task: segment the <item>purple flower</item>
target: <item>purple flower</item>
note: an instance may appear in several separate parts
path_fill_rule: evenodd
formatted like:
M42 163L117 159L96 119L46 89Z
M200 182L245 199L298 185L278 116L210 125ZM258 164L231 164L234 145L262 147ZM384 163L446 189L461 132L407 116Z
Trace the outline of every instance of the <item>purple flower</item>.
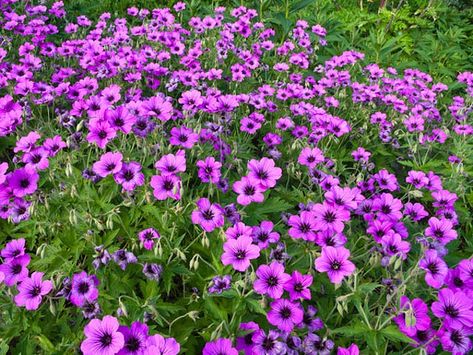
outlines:
M433 250L426 250L424 256L424 258L420 260L419 264L419 268L426 270L425 280L428 285L432 287L437 289L441 287L444 283L448 272L448 267L444 260L438 256L437 251Z
M212 285L208 288L208 292L211 293L221 294L222 292L231 288L231 276L229 275L226 275L222 276L217 276L212 279Z
M271 330L270 329L267 335L264 330L260 329L255 331L252 338L254 345L253 350L253 354L278 355L284 353L285 347L284 343L278 340L279 335L277 331Z
M435 217L431 217L428 222L429 226L425 231L425 235L433 238L438 241L444 245L457 238L457 231L453 230L453 226L452 222L446 219L439 219Z
M137 259L135 255L131 252L126 251L126 250L121 249L116 251L116 252L112 254L112 258L119 266L122 270L125 270L128 264L131 263L136 263Z
M279 233L273 231L274 224L270 221L262 221L260 226L256 226L252 228L252 237L255 244L256 242L260 249L266 249L270 243L277 243L280 237Z
M322 151L318 148L313 148L305 147L301 152L298 158L298 162L302 165L307 166L307 167L312 169L316 167L319 163L323 162L325 158L324 157Z
M337 355L359 355L359 349L357 345L356 344L352 344L347 348L338 347L337 351Z
M159 175L155 175L151 177L150 185L153 189L153 193L154 197L158 200L166 200L167 198L171 198L175 200L180 200L181 196L181 180L178 176L172 175L167 175L163 176Z
M315 260L315 267L317 271L322 272L327 272L329 278L331 282L336 284L341 283L344 277L352 274L355 269L355 265L351 262L348 259L350 255L350 251L343 247L333 247L327 246L322 249L321 256Z
M216 340L211 342L207 342L202 351L202 355L219 355L223 354L228 355L238 355L238 351L234 348L230 339L222 338L220 338Z
M298 215L292 215L288 221L288 225L291 227L288 232L289 236L295 239L299 239L301 238L308 241L316 241L317 237L317 233L320 229L319 230L319 225L314 217L314 214L310 211L303 211Z
M267 318L269 323L275 326L282 331L291 332L294 326L302 322L303 318L303 311L301 307L298 303L294 303L288 300L284 299L279 299L274 301L270 304L271 310L267 314Z
M4 162L2 163L0 163L0 184L3 184L5 181L7 176L6 173L8 169L8 163Z
M247 166L249 171L248 176L251 179L258 182L263 190L274 187L277 181L281 177L282 173L282 169L275 166L274 160L266 158L262 158L260 161L253 159L248 162Z
M431 321L428 315L428 307L421 299L417 298L410 301L409 298L403 295L400 300L400 314L393 319L398 325L401 331L405 334L411 337L415 336L418 330L424 331L430 328Z
M207 198L200 198L196 204L198 209L193 211L191 217L193 224L197 224L201 226L204 231L209 232L213 231L214 229L222 227L224 224L224 218L223 211L220 205L211 203Z
M25 239L23 238L18 238L20 239L16 239L12 240L6 244L4 249L1 250L1 255L5 260L5 262L9 262L13 259L17 258L25 254Z
M44 170L49 167L49 152L45 148L41 147L37 147L23 155L22 160L25 164L25 167L30 167L37 171Z
M223 165L212 157L208 157L204 160L200 160L195 164L198 168L198 175L202 182L206 182L206 183L210 182L216 184L219 182L221 175L220 169Z
M134 355L132 354L140 355L144 350L147 347L148 329L147 325L139 322L133 322L130 327L124 326L119 326L118 331L123 334L124 342L123 348L118 352L118 355Z
M242 351L246 354L252 354L254 345L253 336L260 328L258 324L254 322L250 322L246 323L240 323L239 329L245 332L245 336L240 336L236 338L236 350Z
M323 231L331 231L341 233L344 228L344 222L349 221L350 219L350 212L342 207L329 205L326 201L322 204L315 204L312 209L313 215L319 229Z
M462 325L469 328L473 327L473 300L461 291L455 292L449 289L445 288L439 291L438 297L438 301L433 303L431 307L434 315L439 318L444 318L446 322L448 322L449 327L457 329L461 327Z
M158 281L160 280L163 271L163 267L161 265L153 263L145 263L143 266L143 273L148 279Z
M111 174L115 174L119 173L122 168L123 162L122 164L123 155L119 152L109 152L102 155L99 161L93 164L93 171L101 177L105 177Z
M252 235L252 227L250 227L241 222L238 222L231 227L229 227L225 232L225 236L229 239L236 239L240 237L240 236L244 236L251 237Z
M24 306L28 310L36 310L39 306L42 300L42 296L48 294L52 289L53 285L51 281L42 281L43 273L39 272L34 272L31 276L24 279L17 287L19 292L14 298L15 302L17 306Z
M324 327L324 323L319 317L315 317L318 311L314 306L310 305L309 305L304 313L303 320L297 327L302 328L307 327L309 331L314 332L318 331Z
M177 355L180 350L180 344L173 338L165 338L159 334L157 334L148 337L148 347L144 351L143 355Z
M84 355L110 355L117 354L124 346L124 335L118 331L119 325L117 319L111 316L107 315L102 320L96 319L91 320L84 328L84 333L86 338L81 345L81 350Z
M316 334L310 332L303 341L302 345L302 349L305 354L324 355L329 355L334 345L333 341L323 339Z
M109 141L116 137L116 129L112 128L108 121L104 121L97 119L92 119L89 124L89 132L87 136L87 141L91 143L95 143L99 148L104 149Z
M221 257L221 260L224 265L229 265L231 264L234 269L238 271L245 271L250 265L250 260L258 258L260 254L260 250L257 246L252 244L252 238L246 236L242 236L236 239L231 239L226 241L223 246L224 252Z
M451 328L443 327L438 333L439 338L441 343L444 350L456 355L469 354L473 347L471 339L470 339L473 334L473 329L465 327Z
M180 146L186 149L191 149L198 140L198 136L193 130L183 126L181 127L173 127L170 132L171 135L170 140L170 144L176 146Z
M28 276L29 272L27 268L30 262L30 257L28 254L24 254L8 261L0 265L0 270L4 275L4 281L7 286L12 286L16 284L25 280Z
M284 286L287 282L291 280L291 276L284 272L284 266L274 260L271 264L267 265L260 265L255 273L257 278L254 282L253 287L256 293L264 295L267 295L272 298L277 299L281 298L284 291Z
M233 191L238 194L237 202L242 205L248 205L253 202L257 203L261 203L264 199L263 190L260 185L258 181L244 175L240 181L236 181L233 185Z
M165 155L155 164L155 168L163 175L174 175L186 171L186 159L184 150L180 150L175 154L169 154Z
M95 301L98 297L99 293L97 287L99 282L98 278L94 275L88 275L85 271L81 271L83 272L73 275L72 280L72 285L71 292L69 296L69 301L73 304L78 307L82 307L86 302L91 302Z
M156 239L160 238L160 235L158 231L157 231L153 228L148 228L138 233L138 237L145 249L150 250L153 248L154 244L154 239Z
M117 183L122 185L124 191L132 191L138 186L143 186L145 178L143 173L141 173L142 166L137 162L132 161L128 163L123 163L120 171L114 174L114 178Z
M26 167L18 169L13 172L7 176L7 180L8 184L11 189L14 196L18 197L22 197L26 195L30 195L36 191L39 178L38 174L32 167L26 166Z
M421 220L429 215L422 204L418 203L411 203L409 202L405 204L404 213L404 214L409 216L413 221L417 222Z
M390 231L386 235L382 237L381 242L383 249L384 254L388 256L400 256L404 261L407 257L407 254L410 250L410 243L402 240L401 236L397 233Z
M313 281L312 275L304 275L297 271L293 271L292 275L290 280L284 284L284 290L289 291L290 300L293 301L300 299L300 298L310 300L311 298L311 293L309 288Z
M473 259L463 260L459 263L458 268L461 274L464 281L465 286L471 288L473 288Z

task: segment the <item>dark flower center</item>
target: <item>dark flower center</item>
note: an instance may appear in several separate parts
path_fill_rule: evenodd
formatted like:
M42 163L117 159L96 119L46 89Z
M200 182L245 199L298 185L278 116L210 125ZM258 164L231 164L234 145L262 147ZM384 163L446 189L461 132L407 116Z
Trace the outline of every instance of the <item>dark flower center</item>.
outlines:
M20 264L16 264L10 269L12 270L12 274L16 275L20 273L22 270L22 266Z
M267 281L267 284L272 287L276 286L277 284L278 286L278 278L275 276L270 276Z
M331 223L335 221L336 219L336 214L331 211L329 211L324 214L324 220L329 223Z
M132 171L128 170L127 169L123 175L124 179L127 181L131 181L134 177L134 175Z
M381 208L381 212L385 214L390 214L392 210L390 206L386 205L383 205Z
M310 232L311 228L311 226L307 223L301 223L300 228L299 228L301 232L306 233Z
M40 295L41 291L41 286L37 286L39 285L35 286L31 289L30 293L32 297L36 297L36 296Z
M102 130L103 131L101 131L98 133L98 137L101 139L105 139L107 136L107 132Z
M90 288L88 283L86 282L81 282L78 287L78 290L80 294L85 294L89 291L89 287Z
M174 187L174 183L173 185L172 181L166 180L163 185L163 188L167 191L171 191Z
M462 287L464 284L463 280L461 278L457 277L456 276L453 280L454 285L457 287Z
M338 261L333 261L331 264L331 268L334 270L339 270L341 266L341 263Z
M456 318L459 314L458 310L452 305L447 305L444 309L445 313L451 317L454 318Z
M30 181L27 179L22 179L20 182L20 186L23 188L27 188L30 184Z
M432 262L427 265L427 269L433 274L437 274L439 272L439 268L437 264Z
M212 220L214 217L214 212L212 210L208 209L208 210L202 212L202 215L205 220Z
M241 260L245 258L246 256L246 251L244 250L238 250L236 254L235 255L236 259Z
M302 292L302 291L304 288L302 284L300 283L296 283L294 286L294 290L297 292Z
M284 307L280 310L280 314L283 319L288 319L291 315L291 311L288 307Z
M439 229L435 229L434 234L436 238L442 238L444 235L443 231Z
M121 118L117 118L114 120L114 124L119 127L122 127L124 124L124 120Z
M261 170L257 172L257 176L261 179L263 180L268 178L269 176L269 175L266 171L262 170Z
M112 335L107 333L104 333L100 338L100 342L103 348L107 347L112 343L113 339Z
M244 191L245 195L250 196L254 195L255 193L255 188L252 186L247 185L246 187L245 185Z
M428 333L425 331L418 330L416 336L417 334L417 337L421 342L425 342L428 338Z
M263 341L262 346L265 350L272 350L274 347L274 340L268 337Z
M108 171L112 171L114 168L115 170L116 164L114 163L110 163L106 165L106 170Z
M32 159L32 163L36 164L40 162L42 157L40 156L42 155L33 155Z
M186 135L181 135L178 137L179 141L184 143L187 142L188 138Z
M141 345L140 340L134 337L131 337L127 342L125 346L126 349L130 351L136 351L140 349Z
M262 232L258 235L258 239L263 242L267 240L268 240L269 236L268 233Z
M453 330L451 334L450 338L455 345L460 346L463 344L464 340L464 338L461 333L457 330Z

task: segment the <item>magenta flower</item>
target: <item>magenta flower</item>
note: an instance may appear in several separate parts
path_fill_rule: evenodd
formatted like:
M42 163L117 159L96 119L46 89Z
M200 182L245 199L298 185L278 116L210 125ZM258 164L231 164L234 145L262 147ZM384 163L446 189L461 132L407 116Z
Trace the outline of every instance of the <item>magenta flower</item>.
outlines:
M23 155L22 160L25 164L25 167L30 167L37 171L46 170L49 166L49 152L45 148L41 147L37 147Z
M279 233L273 231L274 224L270 221L262 221L260 226L254 226L252 229L252 233L251 235L253 239L254 243L256 243L260 249L264 249L268 247L270 243L276 243L279 241L280 237Z
M408 177L406 178L406 182L412 185L417 189L421 189L429 184L429 180L427 176L424 172L420 171L415 171L411 170L408 174Z
M143 355L175 355L179 354L180 348L180 344L173 338L165 338L159 334L157 334L148 337L148 347L144 350Z
M253 159L249 161L247 165L249 172L248 177L258 182L263 190L274 187L276 184L277 180L279 180L282 174L282 169L275 166L274 160L266 158L262 158L260 161Z
M1 251L1 255L5 260L5 262L9 262L13 259L17 258L25 254L25 244L26 242L24 238L20 238L18 239L14 239L7 243L3 249Z
M240 181L236 181L233 185L233 191L238 194L237 202L242 205L248 205L253 202L257 203L261 203L264 199L263 190L260 185L258 181L244 175Z
M95 143L99 148L104 149L109 141L116 137L116 131L107 121L103 121L96 119L92 119L89 124L89 132L87 136L87 141L91 143Z
M226 241L223 246L224 252L221 257L221 260L224 265L232 265L233 268L238 271L245 271L250 265L250 260L258 258L260 254L260 250L257 246L252 244L252 238L244 236L242 236L236 239L231 239Z
M146 116L156 118L161 121L165 122L172 118L173 109L172 104L168 101L166 101L163 97L159 96L155 96L143 102L142 108Z
M269 323L275 326L282 331L286 332L290 332L293 330L294 326L302 322L303 318L303 312L302 308L298 303L294 303L286 299L277 299L270 304L271 309L267 314L267 318Z
M202 355L223 355L221 354L230 355L238 355L238 351L234 348L230 339L222 338L220 338L216 340L211 342L207 342L204 347L202 351Z
M325 159L322 152L319 148L313 148L305 147L301 152L298 158L298 162L302 165L306 166L310 168L314 168Z
M62 140L61 136L57 135L52 138L49 138L44 141L43 146L47 151L50 157L54 157L59 151L67 147L66 143Z
M148 325L144 324L137 321L132 323L130 327L124 326L119 326L118 331L123 334L124 340L124 344L122 349L118 353L118 355L141 355L146 348L148 343Z
M391 231L381 238L381 243L383 250L384 254L390 256L394 256L399 255L404 261L407 257L407 254L410 250L410 243L402 240L401 236L397 233Z
M403 207L402 202L398 199L394 198L390 193L384 193L377 197L373 201L372 210L376 212L380 218L396 221L402 219L402 213L401 211Z
M246 354L252 354L254 345L253 336L260 328L258 324L254 322L249 322L245 323L240 323L239 328L245 334L236 338L236 350L242 351Z
M311 300L311 296L310 287L313 281L312 275L304 275L297 271L293 271L290 280L284 284L284 288L289 294L290 300L293 301L301 299Z
M315 267L317 271L322 272L327 272L329 278L331 282L336 284L341 283L344 277L352 274L355 269L355 265L350 261L348 259L350 255L350 251L343 247L332 247L328 246L323 248L322 247L322 252L320 257L315 260Z
M206 183L210 182L215 184L219 182L221 175L220 169L223 165L212 157L208 157L204 160L200 160L195 164L198 168L198 175L202 182L206 182Z
M98 161L93 164L93 170L98 176L105 177L111 174L115 174L119 173L122 168L123 162L122 164L123 155L119 152L109 152L102 155Z
M114 174L114 178L116 182L122 186L124 191L132 191L138 186L144 185L145 178L143 173L141 172L142 166L137 162L132 161L128 163L123 163L121 169L118 173Z
M214 204L210 202L207 198L200 198L196 204L198 209L193 211L191 217L193 224L197 224L201 226L206 232L210 232L217 228L221 228L224 224L224 215L223 210L219 204Z
M338 347L337 351L337 355L359 355L359 349L357 345L356 344L352 344L347 348Z
M457 232L453 228L452 222L448 220L443 218L439 220L439 219L435 217L431 217L428 221L429 227L425 231L425 235L433 238L438 241L442 244L445 245L451 241L457 238Z
M94 275L89 275L84 271L80 272L80 273L73 275L72 280L71 292L69 296L69 301L77 307L81 307L87 302L91 303L97 299L99 294L97 287L99 283L98 278Z
M21 138L17 141L14 149L12 150L16 153L21 152L28 152L35 147L35 143L41 138L41 136L38 132L34 131L31 131L28 135Z
M309 211L303 211L298 215L291 215L287 223L291 227L288 232L289 236L295 239L299 239L301 238L308 241L315 241L317 238L317 233L320 229L318 224L315 218L313 213Z
M184 91L178 101L182 105L182 109L188 111L190 111L199 107L204 101L204 100L200 91L196 90Z
M136 121L136 117L130 114L127 108L123 106L120 106L115 109L107 109L104 113L104 117L108 122L113 130L117 131L121 131L125 134L130 133L132 128Z
M17 306L24 306L28 310L36 310L39 306L42 300L42 296L46 295L52 290L53 286L52 281L42 281L43 273L39 272L35 272L29 277L24 279L17 287L19 292L14 298L15 302Z
M155 164L155 168L163 175L172 175L180 173L186 171L186 165L185 150L180 150L175 154L169 154L165 155Z
M256 293L264 295L267 295L272 298L277 299L281 298L284 291L284 286L287 282L291 280L291 276L284 272L284 265L281 264L275 261L268 265L260 265L256 271L256 279L254 282L253 287Z
M154 244L154 239L156 239L160 238L160 235L158 231L157 231L153 228L149 228L139 232L138 236L145 249L150 250L153 248Z
M415 336L418 331L424 331L430 328L431 321L428 315L428 308L426 304L421 299L417 298L410 301L409 298L403 295L400 300L400 314L393 319L397 324L402 332L407 335L411 337Z
M159 175L155 175L151 177L150 185L153 189L153 193L154 197L158 200L166 200L167 198L171 198L175 200L180 200L181 196L181 181L180 177L173 175L167 175L163 176Z
M12 286L16 284L25 280L28 276L29 272L27 268L30 262L30 256L27 254L25 254L12 259L0 265L0 270L4 275L4 281L7 286Z
M253 231L252 227L246 225L242 222L238 222L233 225L233 226L228 228L225 232L225 236L229 239L236 239L242 236L252 237L252 233Z
M443 327L439 330L438 335L443 349L455 355L460 355L467 354L471 353L473 346L471 339L470 339L473 334L473 328L462 327L454 328Z
M322 204L315 204L312 209L312 212L318 228L323 231L331 231L339 233L343 231L345 222L350 220L350 212L342 207L329 205L326 201Z
M102 320L96 319L91 320L84 328L84 333L86 338L81 345L81 350L84 355L113 355L118 353L124 346L124 335L118 331L119 327L118 319L108 315L102 318Z
M433 314L439 318L444 318L446 322L448 322L449 327L457 329L463 326L470 328L473 327L473 300L461 291L455 292L447 288L439 290L438 301L433 303L431 307Z
M432 287L437 289L441 287L445 283L445 279L447 275L448 271L448 267L444 260L438 256L437 250L426 250L424 256L419 263L419 268L420 268L426 271L425 280L428 285Z
M171 135L170 140L170 144L176 146L180 146L186 149L191 149L198 140L198 136L193 130L183 126L181 127L173 127L170 132Z
M8 163L4 162L2 163L0 163L0 184L3 184L5 181L7 176L6 173L8 169Z
M26 195L29 195L35 192L37 188L37 184L39 180L39 176L37 172L31 167L27 167L21 168L14 171L7 176L7 182L12 191L13 195L17 197L22 197Z

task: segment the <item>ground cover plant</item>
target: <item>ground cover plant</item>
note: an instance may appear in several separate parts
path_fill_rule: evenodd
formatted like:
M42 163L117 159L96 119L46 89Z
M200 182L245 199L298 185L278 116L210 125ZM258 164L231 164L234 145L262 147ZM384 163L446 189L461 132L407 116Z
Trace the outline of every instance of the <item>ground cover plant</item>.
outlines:
M150 9L131 6L114 15L105 11L96 17L69 16L62 1L46 5L0 0L0 145L0 257L0 353L27 354L301 354L470 353L473 330L472 154L473 73L468 65L447 84L416 68L400 69L367 60L365 54L354 49L334 53L326 27L301 19L290 23L263 21L257 8L218 6L198 16L184 3Z

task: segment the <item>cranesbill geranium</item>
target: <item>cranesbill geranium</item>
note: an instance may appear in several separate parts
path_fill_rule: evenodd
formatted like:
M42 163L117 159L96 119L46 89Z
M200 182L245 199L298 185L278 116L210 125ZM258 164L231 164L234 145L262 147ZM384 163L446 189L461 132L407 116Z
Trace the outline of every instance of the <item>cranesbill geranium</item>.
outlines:
M418 298L414 299L410 302L409 298L403 295L400 300L400 314L393 319L398 325L401 331L407 335L413 337L419 330L424 331L430 328L431 321L428 315L428 308L424 301Z
M164 338L161 334L156 334L152 336L149 336L147 341L148 347L144 351L143 355L177 355L180 350L180 344L173 338Z
M267 158L262 158L260 161L253 159L249 161L247 165L249 172L248 177L258 182L264 190L275 186L277 181L281 177L282 173L282 169L275 166L274 160Z
M424 258L420 260L418 267L426 271L425 280L428 285L434 288L439 288L445 283L445 279L447 275L448 271L448 267L444 260L439 256L436 250L427 250L424 254Z
M4 281L7 286L12 286L24 280L28 277L29 272L27 268L29 264L31 259L28 254L24 254L8 261L0 265L0 271L4 274L5 278Z
M139 239L143 245L145 249L150 250L153 248L154 244L154 240L160 238L160 235L158 231L157 231L153 228L148 228L138 233L138 235Z
M234 348L230 339L222 338L220 338L216 340L211 342L206 343L202 351L202 355L219 355L223 354L228 355L238 355L238 351Z
M268 265L260 265L255 273L257 278L254 282L253 287L256 293L264 295L267 295L272 298L277 299L281 298L284 291L284 285L291 280L291 276L283 271L285 266L275 261Z
M457 232L453 228L452 222L446 219L439 219L435 217L431 217L428 221L429 227L425 231L425 235L433 238L438 241L444 245L457 238Z
M306 275L302 274L298 271L293 271L290 280L284 284L284 288L289 294L290 300L293 301L303 298L302 299L310 300L311 298L310 286L311 286L313 279L312 275Z
M350 212L346 209L342 207L336 206L331 205L326 202L320 204L315 204L312 209L312 212L318 228L323 231L333 231L339 233L343 231L345 222L350 220Z
M292 302L286 299L277 299L270 304L271 309L267 314L267 318L269 323L275 326L282 331L287 332L291 332L295 325L299 324L303 319L303 311L300 304Z
M233 184L233 191L238 194L237 202L242 205L248 205L253 202L260 203L264 200L263 190L260 185L259 181L246 176L244 176L241 180L237 181Z
M264 249L268 247L270 243L277 243L280 237L279 233L273 231L274 224L270 221L262 221L260 225L252 227L252 236L254 241L260 249Z
M44 274L41 272L34 272L31 276L23 280L17 287L19 292L15 297L15 302L17 306L24 306L28 310L36 310L39 306L42 300L42 296L46 295L52 290L53 286L52 281L43 281L42 278Z
M96 319L91 320L84 328L84 333L86 338L81 345L81 350L84 355L111 355L116 354L123 348L124 342L124 335L118 331L119 325L118 320L112 316L106 315L102 320Z
M150 185L153 189L153 193L154 197L158 200L166 200L167 198L171 198L175 200L181 200L181 180L179 176L173 175L155 175L151 177Z
M2 183L5 182L6 178L6 173L8 169L8 163L4 162L2 163L0 163L0 184L4 184Z
M191 149L198 140L198 135L191 129L183 126L181 127L173 127L170 132L171 135L170 140L170 144L176 146L180 146L186 149Z
M341 283L344 277L352 274L355 269L355 265L350 261L348 259L350 255L350 251L343 247L332 247L328 246L323 248L322 249L322 253L320 257L315 260L315 267L317 271L322 272L327 272L329 278L331 282L336 284Z
M315 241L317 237L317 233L320 229L315 218L313 213L309 211L304 211L297 215L292 215L289 219L287 223L291 228L289 229L288 233L292 238L297 239L301 238L308 241Z
M322 151L318 148L311 148L307 147L302 150L298 158L298 162L302 165L304 165L310 168L314 168L316 166L320 163L324 161L324 157Z
M176 154L168 154L163 156L160 160L156 162L155 167L162 175L172 175L180 173L186 171L186 159L184 150L178 150Z
M191 217L193 224L197 224L201 226L206 232L210 232L217 228L223 227L224 223L224 217L223 210L219 204L211 203L209 199L205 198L200 198L196 203L198 209L193 211Z
M5 260L5 262L9 262L13 259L17 258L25 254L25 239L23 238L18 238L20 239L16 239L9 241L1 251L1 255Z
M130 327L124 326L119 326L118 331L123 334L124 340L124 345L122 349L118 352L118 355L140 355L144 350L147 346L148 340L148 325L138 322L133 322Z
M76 274L72 277L72 285L71 292L69 296L69 301L73 304L78 307L82 307L86 302L91 302L95 301L98 297L99 293L97 287L99 283L98 278L94 275L88 275L84 270L80 273Z
M433 303L431 307L433 313L436 317L445 319L445 320L451 328L457 329L463 326L470 328L473 327L473 300L461 291L455 292L447 288L439 290L438 301Z
M198 168L198 175L202 182L210 182L215 184L219 182L221 175L220 169L223 165L212 157L208 157L204 160L200 160L195 164Z
M14 171L7 176L7 182L13 193L15 197L22 197L26 195L30 195L36 191L39 178L38 173L31 167L26 166L26 167L18 169Z
M250 260L258 258L260 254L260 249L256 245L252 244L252 237L242 236L236 239L230 239L225 242L223 246L224 252L221 257L221 260L224 265L232 265L235 270L240 271L245 271L250 265Z
M128 163L123 163L121 169L118 173L114 174L114 178L116 182L122 186L124 191L132 191L138 186L143 186L145 178L143 173L141 172L142 166L138 162L132 161Z
M122 163L123 155L119 152L109 152L102 155L99 161L93 164L93 170L98 176L105 177L111 174L115 174L119 173L122 168L123 162Z

